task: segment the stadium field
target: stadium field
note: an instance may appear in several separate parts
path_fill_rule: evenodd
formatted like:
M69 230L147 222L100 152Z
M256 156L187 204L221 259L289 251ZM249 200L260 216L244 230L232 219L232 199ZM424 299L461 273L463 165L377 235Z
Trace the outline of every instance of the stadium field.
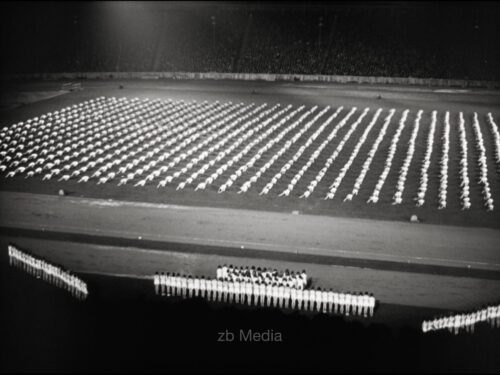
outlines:
M491 112L497 123L500 109L497 92L480 90L452 93L436 93L436 89L375 87L325 85L320 89L298 84L258 82L194 82L164 81L98 82L83 82L83 90L77 91L35 102L14 109L2 110L2 127L101 96L114 97L207 101L212 104L214 101L261 105L267 102L268 108L278 103L293 106L290 111L302 105L309 109L316 105L318 109L306 119L310 119L327 106L331 107L279 157L244 194L238 194L238 188L260 169L279 151L298 129L294 129L269 148L224 194L216 194L219 188L237 168L245 164L265 143L265 139L255 145L204 190L193 191L197 185L257 136L253 135L238 145L219 162L200 175L193 185L180 191L175 189L189 174L185 173L162 188L157 189L158 178L137 189L134 185L141 180L138 176L123 186L117 186L120 179L97 185L98 178L90 179L86 184L79 184L76 177L63 182L57 178L41 183L42 174L29 179L29 183L21 176L2 180L1 190L54 193L54 189L63 188L78 196L201 206L235 207L261 210L296 211L313 214L407 221L414 213L425 223L468 226L497 227L500 222L497 209L486 213L480 184L475 181L479 176L472 124L472 114L477 111L484 140L488 170L488 178L494 202L499 198L498 179L498 165L495 161L495 143L485 115ZM464 113L468 149L468 172L470 180L471 209L461 212L459 171L460 155L458 112ZM450 112L450 120L447 205L445 210L437 210L443 125L446 110ZM429 182L424 204L420 207L414 206L420 183L422 161L427 149L426 143L432 110L438 111L430 166L427 171ZM392 205L396 186L413 131L415 116L421 108L423 113L415 140L414 154L410 161L402 204ZM391 140L395 136L402 113L409 109L406 124L402 130L389 172L384 182L378 204L367 204L387 161ZM387 134L381 139L358 195L348 202L342 202L351 191L376 138L381 132L385 118L392 107L396 110L387 127ZM278 197L321 144L353 107L358 108L322 150L287 197ZM283 165L294 157L299 149L339 107L343 108L335 119L324 128L270 190L269 194L259 195L270 179L282 170ZM310 197L306 199L299 198L335 150L339 153ZM33 86L25 84L8 88L13 96L30 90L53 92L60 83L38 83ZM332 200L323 200L332 183L351 157L352 161ZM364 143L360 144L360 136L378 109L383 109ZM181 170L189 160L189 156L169 169L162 177ZM349 126L368 108L369 110L353 133L349 136ZM236 140L236 136L205 158L206 163ZM221 137L202 145L190 158L205 151ZM204 163L200 162L188 172L195 172ZM190 145L196 145L205 139L201 136ZM361 146L355 156L353 152L356 146ZM282 129L278 129L267 138L271 138ZM186 146L170 159L186 150ZM120 90L118 84L123 84L125 88Z
M185 117L194 131L187 127L179 131L182 139L194 139L177 150L180 155L191 147L196 150L169 166L169 171L142 186L136 186L148 173L136 175L120 186L121 176L97 183L108 171L100 172L97 163L75 178L60 181L63 171L48 180L42 180L52 167L29 178L23 172L9 179L5 175L19 166L5 170L0 178L1 201L4 209L0 218L4 239L12 238L12 230L44 230L55 235L101 235L129 242L118 245L112 242L88 245L99 260L106 259L103 247L111 246L115 255L134 247L134 260L126 271L120 268L121 260L108 258L101 273L133 275L152 271L149 258L156 244L142 250L136 239L211 247L192 251L185 262L186 270L202 271L201 263L216 267L209 251L215 247L213 255L236 263L248 258L258 262L295 265L299 268L318 267L317 285L334 286L355 290L362 286L376 288L382 302L436 308L466 308L489 302L498 291L499 253L497 249L500 218L497 204L500 195L494 133L488 114L499 124L500 104L498 92L482 90L440 90L435 88L344 85L326 85L272 82L158 81L110 81L83 81L82 90L53 95L62 87L60 82L27 83L5 86L3 97L8 96L11 104L2 106L0 127L4 127L97 98L105 104L112 98L126 98L125 103L147 103L156 100L190 117L196 108L200 116L208 116L206 106L220 111L238 105L229 114L248 106L249 120L257 118L259 105L263 111L274 108L269 117L290 106L287 113L298 111L252 148L244 149L262 133L252 134L237 144L237 137L251 130L251 125L232 139L222 132L210 136L230 123L200 125L204 118ZM464 119L471 203L470 209L462 210L460 170L460 111ZM488 170L487 177L495 207L488 212L479 179L480 173L474 112L477 116ZM449 130L446 207L438 210L444 131ZM57 260L87 271L94 262L87 255L60 257L63 252L48 251ZM431 162L426 172L429 182L424 204L417 208L415 199L419 192L424 156L431 152ZM215 164L199 172L194 182L179 189L180 183L231 144L237 145ZM335 159L309 198L300 197L335 152ZM227 170L221 170L214 182L201 189L197 187L234 155L241 155ZM392 204L404 164L408 162L402 204ZM368 203L389 158L391 162L377 203ZM349 201L343 201L352 191L364 165L370 167L357 194ZM313 160L287 196L280 196L309 160ZM244 165L248 166L223 193L218 193L222 184ZM291 126L307 110L311 112L303 121L311 121L311 126ZM275 141L252 163L252 155L274 137ZM341 181L332 199L325 199L337 177ZM432 142L428 143L433 110L437 112ZM261 170L246 193L239 189ZM138 168L151 159L143 149L134 156L145 156ZM158 182L168 175L176 179L158 188ZM32 240L17 233L18 243L33 244ZM269 182L280 174L267 194L260 194ZM337 132L321 149L322 141L337 128ZM167 165L175 159L175 154L155 166ZM412 214L418 215L420 223L408 223ZM46 248L49 236L40 240L40 248ZM391 140L396 140L397 147L391 158ZM292 128L280 138L275 136L288 126ZM395 278L400 288L386 288ZM418 281L419 273L426 273L424 285ZM433 293L435 284L444 286L440 293ZM15 97L34 100L16 104ZM224 139L221 149L209 147ZM57 197L58 189L64 189L66 197ZM88 176L88 181L79 183L82 174ZM282 117L277 116L268 125L276 124ZM407 298L420 292L422 298ZM45 100L38 92L50 93ZM344 275L340 278L333 277L330 272ZM296 134L296 143L287 143ZM322 150L314 159L314 150ZM199 164L191 160L199 155ZM76 249L82 246L73 244L69 248ZM287 161L291 166L282 172ZM357 278L349 271L354 267Z

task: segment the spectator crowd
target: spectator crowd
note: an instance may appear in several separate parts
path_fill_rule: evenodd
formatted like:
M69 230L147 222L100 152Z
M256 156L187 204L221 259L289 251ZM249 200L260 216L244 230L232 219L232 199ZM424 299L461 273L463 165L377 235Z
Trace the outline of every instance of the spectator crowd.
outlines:
M171 9L167 12L150 9L125 9L110 23L106 13L81 11L80 7L74 7L69 10L43 9L34 16L26 16L21 9L18 14L4 15L2 24L2 49L9 58L2 62L2 73L87 72L142 72L149 71L270 73L277 74L310 74L499 80L500 62L497 45L499 35L495 28L497 13L479 7L472 12L466 7L387 7L376 8L347 7L343 9L315 8L293 9L259 8L223 9Z

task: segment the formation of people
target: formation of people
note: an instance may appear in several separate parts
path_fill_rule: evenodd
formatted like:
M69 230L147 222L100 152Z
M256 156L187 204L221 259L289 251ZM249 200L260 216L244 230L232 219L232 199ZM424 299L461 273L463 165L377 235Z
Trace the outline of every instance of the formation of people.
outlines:
M34 257L31 255L18 249L12 245L8 245L8 251L9 261L10 265L20 268L39 279L43 279L43 280L66 290L71 293L71 295L81 300L85 299L88 295L88 291L86 283L82 280L61 267L50 263L42 259Z
M252 266L250 267L244 266L240 267L236 267L232 265L228 266L224 264L223 266L217 266L216 279L222 281L237 282L260 283L267 285L273 285L284 286L288 288L305 289L308 285L309 281L305 270L298 272L291 270L279 271L276 269L271 269Z
M403 111L402 115L399 121L397 129L392 138L385 162L384 169L380 175L376 185L371 195L367 201L367 203L378 203L380 196L380 191L384 185L391 168L392 164L399 142L400 137L402 132L405 127L407 118L409 113L409 109Z
M375 113L370 122L366 127L360 138L358 140L348 160L344 165L340 171L338 175L334 181L329 187L329 191L324 199L333 199L335 195L337 190L346 174L350 168L354 160L358 154L361 147L365 142L369 133L377 121L383 109L379 108Z
M299 198L308 198L313 192L323 178L337 156L343 147L349 135L345 135L333 153L327 160L322 169L318 172L316 176L309 184L306 191ZM357 107L353 107L335 127L325 140L320 145L312 155L306 164L307 168L317 159L324 148L335 138L337 134L347 123L352 116L357 111ZM367 107L358 118L351 126L347 134L351 134L355 129L359 123L366 114L368 110Z
M345 163L336 179L334 181L332 185L330 185L330 189L325 198L326 199L333 199L342 181L349 170L352 164L356 158L361 148L365 142L371 130L377 121L379 117L382 112L382 109L378 109L375 113L370 122L366 127L363 133L356 144L347 162ZM356 180L353 193L347 195L344 199L344 201L348 201L352 200L353 196L358 194L358 189L356 186L360 183ZM394 112L392 109L387 116L386 121L388 117L389 119L393 116Z
M298 119L289 124L277 135L268 140L265 145L258 150L251 159L237 169L236 172L221 186L229 186L235 182L242 174L245 171L252 168L257 161L262 158L264 154L277 144L279 148L279 142L286 137L288 133L292 133L298 127L299 129L291 139L286 140L285 144L280 151L276 151L268 162L262 166L250 180L241 185L239 193L246 192L252 183L258 179L262 174L266 172L275 161L282 156L284 152L284 148L288 148L295 142L296 138L303 134L304 129L308 129L317 118L317 116L312 120L307 122L303 127L300 126L305 120L308 117L316 111L318 107L314 106L301 115Z
M473 312L457 314L435 318L431 320L424 320L422 323L422 330L424 333L441 330L447 330L455 334L455 335L464 330L468 333L473 333L475 325L479 323L488 322L491 327L500 328L500 305L491 305Z
M363 182L370 172L370 167L396 113L396 109L372 111L367 107L353 118L358 110L355 106L349 110L330 107L256 104L184 101L132 98L98 97L0 129L0 172L5 179L20 176L27 178L40 177L44 180L91 182L98 184L111 183L141 187L152 184L159 189L171 184L178 190L211 190L223 193L230 191L246 194L263 179L259 195L268 195L272 191L277 196L308 198L321 186L318 196L323 195L324 199L332 199L371 138L370 132L382 121L382 126L374 140L350 191L342 200L351 202L359 193ZM393 204L401 204L415 151L423 110L417 111L408 145L400 144L410 110L404 110L392 137L382 171L367 203L378 203L382 189L397 157L398 147L405 154L392 199ZM447 195L449 183L457 181L448 176L450 140L450 132L454 127L447 111L443 120L443 130L438 145L443 153L435 161L439 168L438 209L445 208L449 199ZM478 183L482 188L484 204L488 212L494 209L493 194L489 183L486 150L478 115L474 113L472 124L477 151ZM471 207L469 175L475 174L467 163L467 140L464 116L460 113L458 124L460 144L460 201L464 210ZM436 142L437 112L433 110L421 172L416 206L423 206L428 188L432 149ZM490 112L487 117L488 129L496 143L496 160L498 164L499 134L493 117ZM347 159L334 179L328 179L328 174L338 157ZM337 145L331 145L342 128L347 128ZM325 153L329 145L334 149L327 159ZM309 169L317 171L313 177L307 173ZM321 141L323 134L330 128L329 134ZM307 175L310 181L302 181ZM324 179L329 185L321 185Z
M238 304L260 307L270 307L333 314L354 315L366 317L373 317L376 301L372 295L365 293L339 293L319 288L311 289L299 289L282 285L276 283L268 284L262 282L228 281L212 278L185 276L175 273L157 273L153 277L156 295L186 298L200 297L214 302Z
M388 127L394 114L396 111L395 109L391 109L385 119L382 127L375 141L372 146L358 176L355 181L352 191L344 199L344 201L351 201L354 196L358 195L360 189L368 171L370 170L370 166L377 151L380 144L384 138Z
M302 155L306 150L330 124L344 108L340 107L319 127L295 153L292 158L287 161L280 170L273 177L270 182L268 182L260 194L267 194L272 188L286 173L292 166ZM279 196L288 196L302 176L303 174L312 163L309 161L297 173L290 182L285 190L280 193ZM269 169L271 165L270 160L266 164L266 168ZM293 144L297 139L292 139ZM322 115L321 111L318 117ZM255 182L250 179L251 182Z

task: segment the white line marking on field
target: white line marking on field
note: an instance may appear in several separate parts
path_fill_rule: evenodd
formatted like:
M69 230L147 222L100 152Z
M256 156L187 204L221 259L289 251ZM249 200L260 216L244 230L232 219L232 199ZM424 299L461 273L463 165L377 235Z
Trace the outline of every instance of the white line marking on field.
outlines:
M87 270L83 271L76 271L77 273L93 275L104 275L114 277L130 278L137 279L142 279L146 280L148 279L153 280L153 275L147 275L129 274L115 273L100 271L96 271Z
M463 89L437 89L432 91L439 93L469 93L470 91L471 90Z

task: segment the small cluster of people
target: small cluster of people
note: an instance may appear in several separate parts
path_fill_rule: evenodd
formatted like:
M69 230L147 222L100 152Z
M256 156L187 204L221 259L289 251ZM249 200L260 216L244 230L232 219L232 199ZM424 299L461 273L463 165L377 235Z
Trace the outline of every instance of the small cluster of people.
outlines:
M286 270L281 272L276 269L269 269L265 267L262 268L253 266L249 267L236 267L232 265L227 266L225 263L223 266L217 266L216 279L222 281L253 283L259 283L267 285L275 285L298 289L305 289L309 282L306 271L299 272Z
M500 305L494 305L469 313L464 313L441 317L430 320L424 320L422 323L422 331L426 333L431 331L435 331L447 329L457 335L461 330L465 330L468 333L473 333L474 331L475 324L483 322L489 322L491 327L500 328Z
M86 283L81 279L60 267L49 263L42 259L36 258L18 249L12 245L8 245L8 252L10 265L18 267L38 278L42 278L43 280L69 291L71 295L81 300L85 299L88 295L88 291Z
M283 285L273 284L266 284L262 282L249 282L227 281L202 277L198 278L190 276L184 276L179 274L161 273L156 272L153 278L156 295L189 298L199 297L215 302L245 304L249 306L268 307L319 312L331 314L355 315L367 317L373 316L376 301L372 295L364 293L355 294L347 293L337 293L330 290L314 289L304 289L290 288Z

